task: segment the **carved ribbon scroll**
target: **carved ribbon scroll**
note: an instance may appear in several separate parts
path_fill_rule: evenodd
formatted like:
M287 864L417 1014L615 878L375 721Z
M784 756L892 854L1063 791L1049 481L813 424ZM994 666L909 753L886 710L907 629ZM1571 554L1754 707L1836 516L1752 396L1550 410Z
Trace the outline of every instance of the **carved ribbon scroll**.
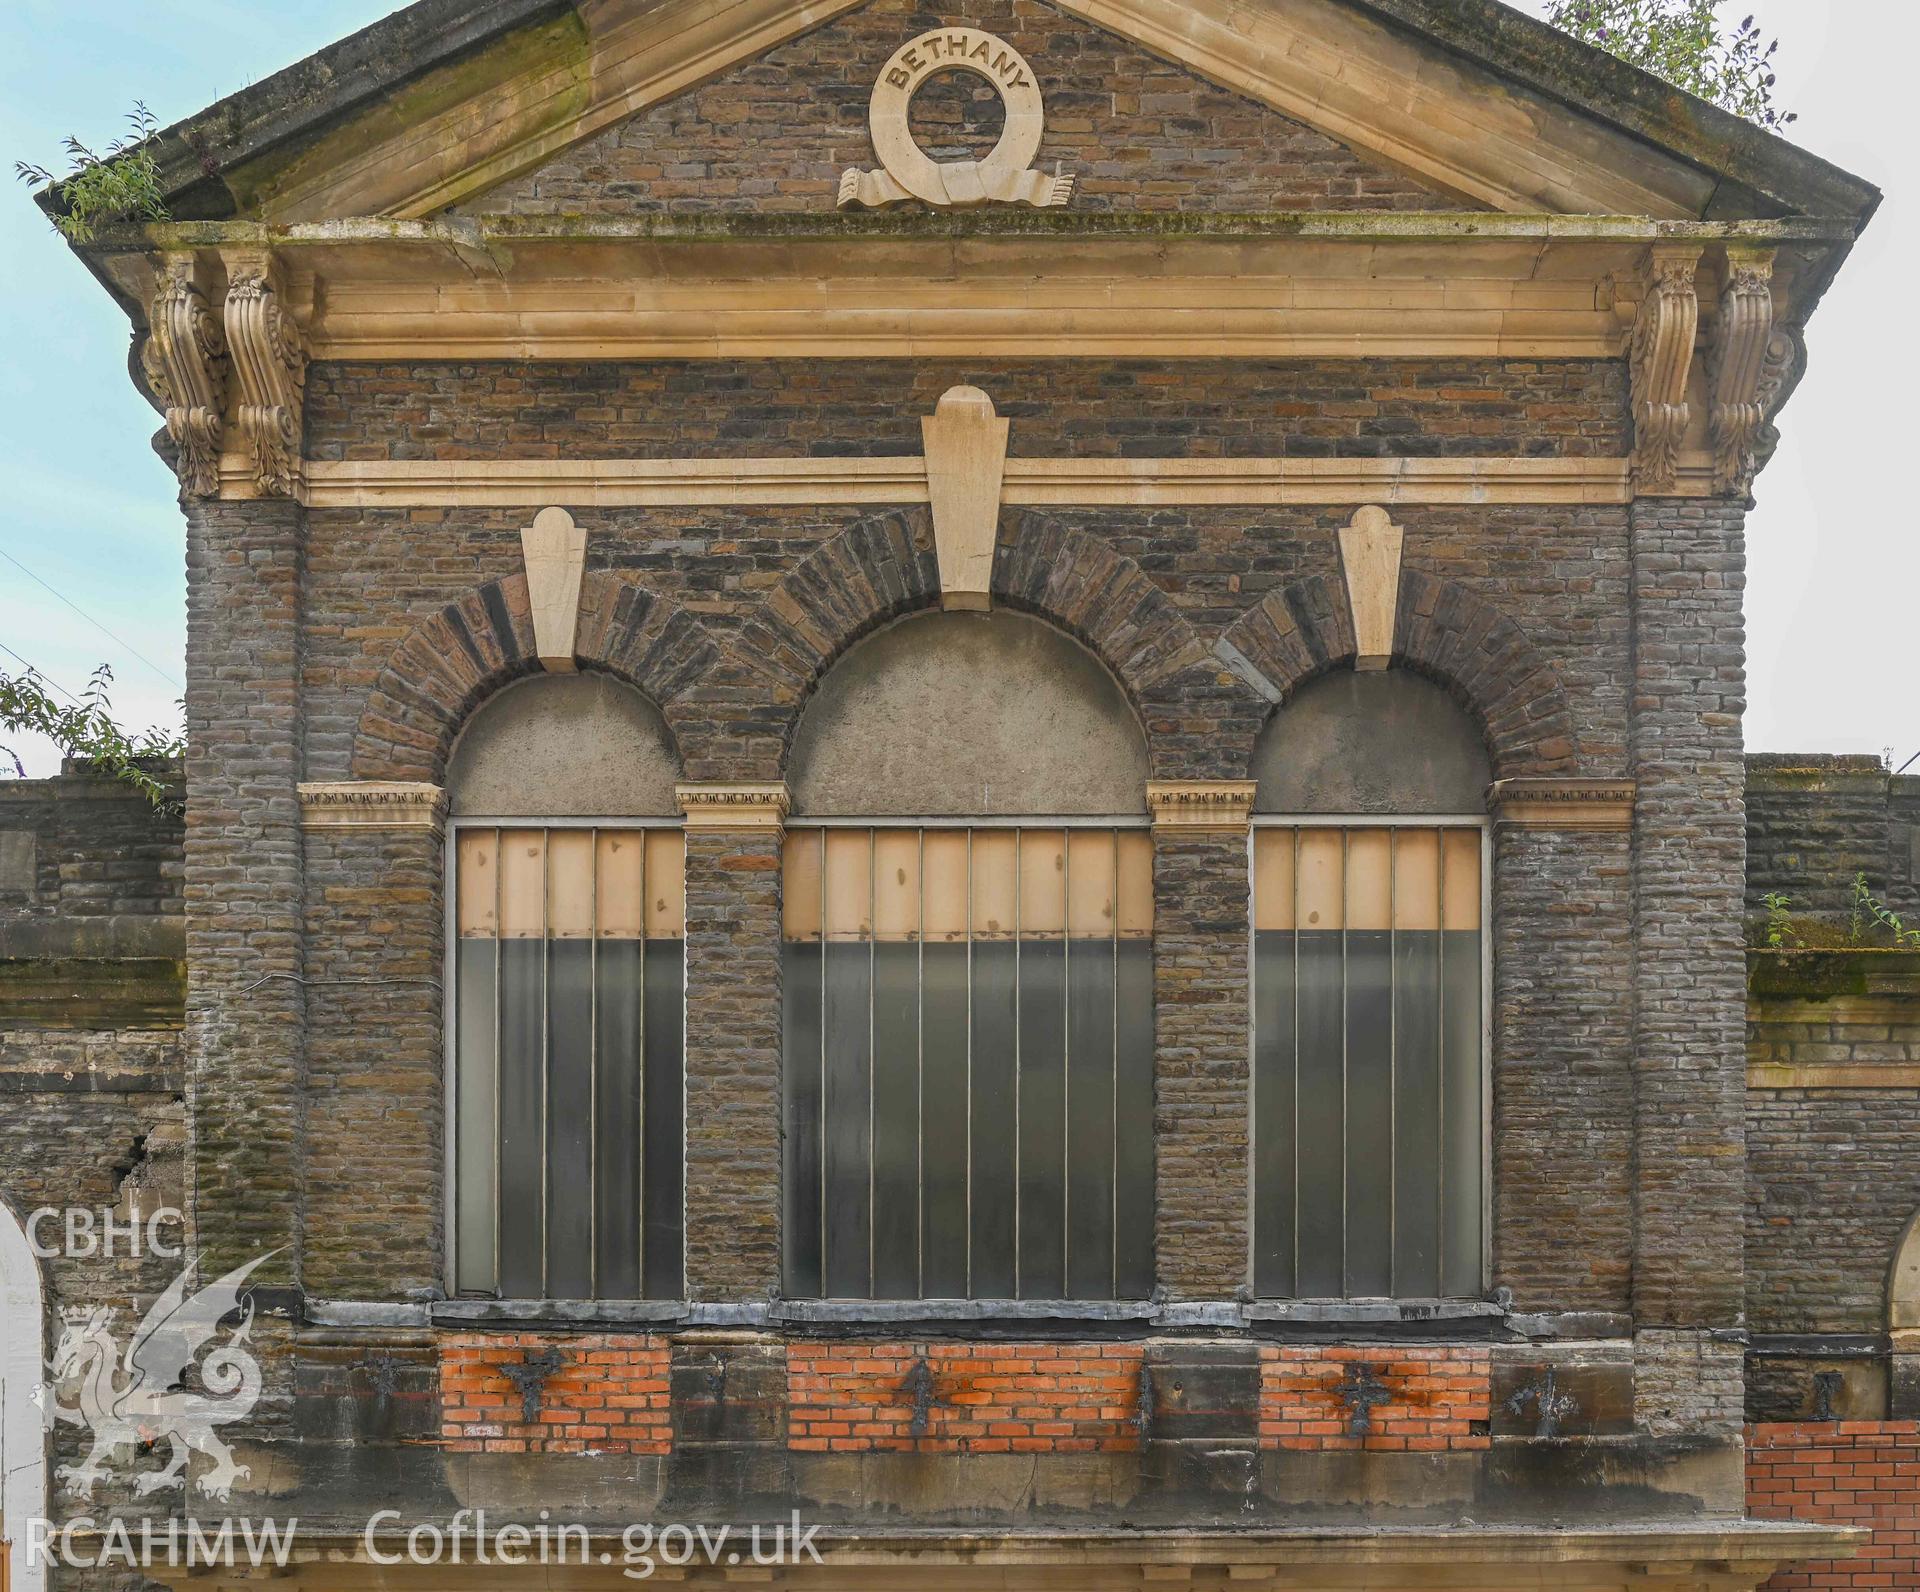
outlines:
M176 450L175 469L184 491L192 497L217 496L224 410L229 367L225 336L197 279L195 257L186 254L167 257L149 316L149 333L141 351L142 371L164 410L166 430Z
M1671 493L1677 484L1679 455L1689 421L1688 388L1698 324L1698 304L1695 280L1700 251L1689 247L1655 247L1650 253L1646 289L1632 335L1631 362L1635 433L1634 473L1637 491L1654 494Z
M256 488L265 495L290 496L297 490L302 476L302 402L307 356L294 318L283 302L277 270L270 255L250 254L231 257L225 313L226 333L240 387L239 428L252 457Z

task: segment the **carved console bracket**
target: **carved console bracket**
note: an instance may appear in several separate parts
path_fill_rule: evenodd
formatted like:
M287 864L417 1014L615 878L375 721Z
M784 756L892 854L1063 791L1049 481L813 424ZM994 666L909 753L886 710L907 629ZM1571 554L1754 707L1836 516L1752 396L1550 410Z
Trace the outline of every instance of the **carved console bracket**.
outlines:
M312 829L405 830L435 830L443 821L447 811L447 793L439 786L423 783L372 781L304 782L298 786L302 827Z
M1339 532L1340 554L1357 646L1356 668L1363 671L1386 669L1391 662L1396 626L1404 531L1392 521L1386 509L1368 505L1357 511L1350 525Z
M922 418L928 489L938 559L943 609L984 611L991 606L990 589L1010 434L1010 421L997 417L991 398L977 387L957 386L941 396L933 416Z
M1674 493L1678 482L1679 458L1690 416L1688 393L1698 326L1696 276L1701 250L1692 245L1656 245L1649 253L1644 293L1632 335L1630 357L1634 430L1634 480L1637 493L1655 495Z
M737 784L679 784L675 793L689 830L724 831L778 830L783 827L791 805L788 790L784 782L760 782Z
M1246 833L1250 826L1256 783L1249 781L1150 781L1147 786L1147 800L1155 831Z
M302 482L303 397L307 358L303 339L284 300L279 272L273 256L265 251L240 251L226 256L228 287L224 313L226 335L240 389L238 427L251 457L254 486L268 496L296 496Z
M537 651L543 667L552 673L576 672L575 648L587 537L564 508L550 507L539 511L532 525L521 530L522 549Z
M175 467L183 492L194 497L217 496L229 367L226 336L212 310L193 254L167 255L149 314L149 332L141 350L142 367L150 388L163 406L166 430L176 452Z
M1562 778L1513 778L1496 781L1491 788L1489 805L1499 826L1535 830L1622 832L1632 829L1636 784L1630 780Z
M1708 372L1711 395L1710 428L1716 492L1744 495L1751 490L1759 443L1769 415L1769 396L1766 391L1770 350L1774 336L1774 309L1771 282L1775 252L1770 249L1728 247L1722 296L1710 343ZM1772 398L1777 401L1780 384L1776 377Z

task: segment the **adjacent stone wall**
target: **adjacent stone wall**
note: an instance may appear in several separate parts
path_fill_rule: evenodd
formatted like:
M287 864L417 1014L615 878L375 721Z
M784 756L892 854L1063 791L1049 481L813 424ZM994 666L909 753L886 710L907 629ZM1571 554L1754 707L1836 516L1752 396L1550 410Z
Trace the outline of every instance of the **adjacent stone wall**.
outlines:
M1048 127L1035 165L1051 173L1058 163L1079 180L1074 206L1083 210L1462 210L1478 206L1431 190L1252 100L1228 92L1109 33L1034 0L974 0L965 23L1004 38L1027 57L1046 97ZM684 95L672 98L462 207L463 212L537 217L702 210L833 212L844 169L877 165L866 120L874 84L900 47L956 17L913 0L876 0ZM932 74L914 102L913 125L928 153L941 160L983 159L1005 120L999 97L981 78Z
M1891 776L1882 760L1865 755L1755 754L1746 758L1749 856L1747 907L1750 918L1764 919L1768 893L1787 897L1787 909L1815 943L1825 943L1850 926L1856 877L1865 875L1870 891L1899 913L1920 914L1920 850L1916 850L1914 819L1920 815L1920 775Z

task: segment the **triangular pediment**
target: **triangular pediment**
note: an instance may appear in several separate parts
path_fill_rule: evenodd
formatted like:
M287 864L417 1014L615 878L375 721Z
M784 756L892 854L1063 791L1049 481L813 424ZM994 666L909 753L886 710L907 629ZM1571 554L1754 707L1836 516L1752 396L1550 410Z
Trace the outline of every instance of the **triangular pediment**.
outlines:
M1443 209L1720 220L1787 215L1864 216L1878 197L1868 185L1492 0L981 0L962 18L900 0L425 0L160 135L154 146L175 218L318 222L366 216L416 220L460 210L573 209L606 212L609 193L638 209L833 208L832 167L873 165L865 102L890 50L928 28L966 25L1020 36L1048 99L1041 169L1079 167L1078 208L1257 210Z

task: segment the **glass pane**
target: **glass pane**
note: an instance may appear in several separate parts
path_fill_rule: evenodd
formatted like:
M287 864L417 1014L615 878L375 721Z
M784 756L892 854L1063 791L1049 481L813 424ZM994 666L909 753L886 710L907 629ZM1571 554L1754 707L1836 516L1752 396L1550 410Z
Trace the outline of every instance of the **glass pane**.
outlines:
M685 966L684 939L649 940L645 948L645 1039L644 1100L645 1144L642 1157L644 1172L644 1288L646 1297L673 1299L684 1295L684 1008Z

